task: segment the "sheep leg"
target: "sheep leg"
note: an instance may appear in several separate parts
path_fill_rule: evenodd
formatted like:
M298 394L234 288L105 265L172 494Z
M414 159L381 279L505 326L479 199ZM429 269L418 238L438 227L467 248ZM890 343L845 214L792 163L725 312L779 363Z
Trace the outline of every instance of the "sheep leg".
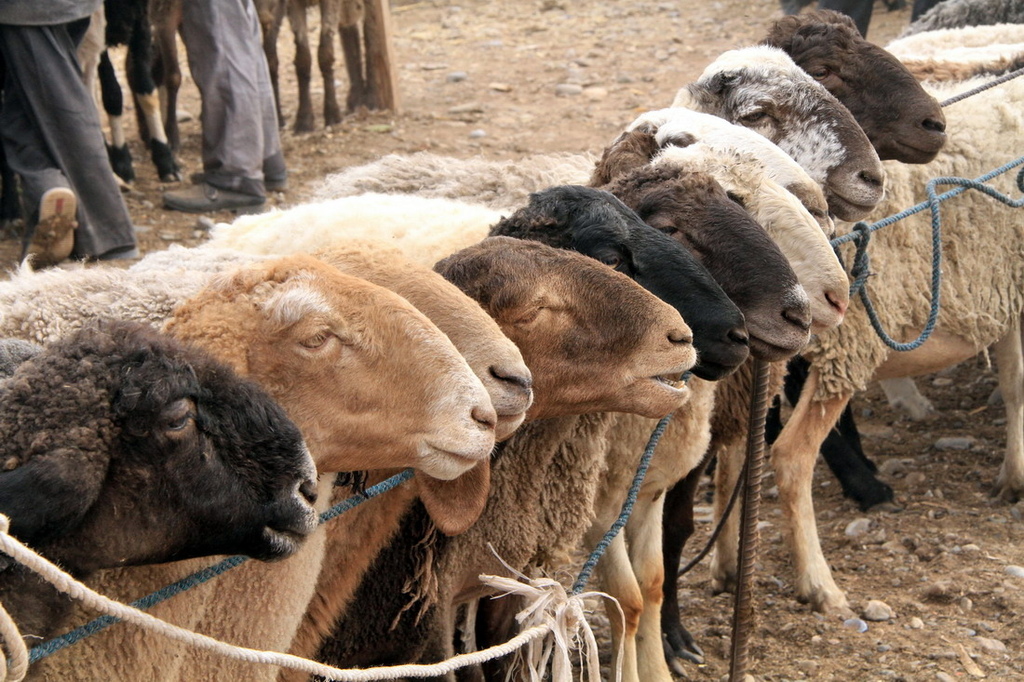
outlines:
M1022 354L1021 322L1018 318L1008 332L994 347L1000 388L1003 396L1007 420L1007 441L1005 457L995 484L994 494L1010 502L1017 502L1024 493L1024 360Z
M915 382L909 377L881 380L879 383L885 394L889 404L894 408L902 410L914 421L921 421L936 411L930 400L921 394Z
M615 537L598 566L598 573L602 590L617 599L624 616L624 621L613 607L608 609L608 618L610 623L613 656L612 669L621 668L621 682L640 682L638 667L636 637L643 609L643 595L631 565L625 539L621 533ZM588 546L595 544L596 540L588 535Z
M653 495L643 495L638 499L625 530L627 538L631 565L643 598L643 605L636 637L638 679L650 681L663 680L670 682L673 678L665 658L660 618L665 577L662 553L662 521L665 502L665 490L656 490Z
M108 117L108 122L111 132L111 141L107 146L108 157L114 173L126 182L132 182L135 176L130 151L127 147L123 124L123 95L107 50L103 50L100 55L98 74L103 107Z
M737 484L742 467L744 455L744 448L736 446L732 447L724 446L716 449L714 508L714 517L717 523L722 523L722 530L716 542L710 565L712 591L716 594L723 592L735 592L737 584L739 517L736 507L726 519L721 520L732 492Z
M159 98L152 73L153 56L153 35L149 26L147 14L133 29L128 49L127 64L128 82L137 104L138 127L148 141L152 161L162 182L180 182L180 168L169 144L161 114Z
M338 0L321 0L321 27L318 48L318 64L324 84L324 95L323 106L325 126L334 125L341 122L342 118L337 98L334 75L334 40L339 20L340 10Z
M819 402L813 398L819 381L819 371L812 366L794 411L772 448L771 459L776 476L783 513L789 525L789 535L796 571L796 593L799 600L810 603L816 611L850 613L846 596L835 583L821 548L816 526L811 492L814 466L821 445L849 402L851 393ZM735 580L736 563L731 566L733 584Z
M661 612L661 627L665 637L664 645L666 658L669 666L681 674L679 659L699 664L704 662L702 650L682 623L678 598L678 577L683 549L695 529L693 511L696 492L707 463L707 458L698 466L667 492L663 510L662 537L663 567L665 578L663 589Z
M371 100L369 90L368 82L364 74L362 43L358 24L340 27L340 37L346 69L349 80L349 90L346 100L346 108L350 113L362 106L372 109L377 108Z
M292 30L295 44L295 53L294 64L298 86L299 100L294 126L294 132L308 132L314 130L314 116L310 88L312 60L310 46L305 4L300 0L288 0L287 11L288 20Z
M163 14L156 12L153 16L153 35L155 51L153 66L154 82L159 84L160 96L164 113L163 120L166 139L171 149L175 151L180 150L180 131L178 125L176 106L178 92L180 88L182 77L177 50L177 29L181 22L181 9L180 2L176 2Z
M268 66L278 122L278 126L282 128L284 119L281 102L279 79L279 58L277 48L277 43L288 0L279 0L273 3L257 3L258 10L263 36L263 47Z

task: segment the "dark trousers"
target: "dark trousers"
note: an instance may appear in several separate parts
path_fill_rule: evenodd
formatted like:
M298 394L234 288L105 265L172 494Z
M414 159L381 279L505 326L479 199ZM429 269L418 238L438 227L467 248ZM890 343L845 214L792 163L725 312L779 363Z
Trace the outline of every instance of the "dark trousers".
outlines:
M873 6L873 0L819 0L818 5L819 9L833 10L847 15L853 19L858 29L862 36L866 37L872 14Z
M75 52L87 25L86 21L52 26L22 26L0 25L0 57L3 61L5 74L0 112L0 139L10 168L21 177L24 203L29 212L29 240L37 218L39 202L44 192L54 187L69 187L78 197L78 220L73 255L77 257L97 256L135 246L134 231L131 220L110 166L94 100L83 83Z

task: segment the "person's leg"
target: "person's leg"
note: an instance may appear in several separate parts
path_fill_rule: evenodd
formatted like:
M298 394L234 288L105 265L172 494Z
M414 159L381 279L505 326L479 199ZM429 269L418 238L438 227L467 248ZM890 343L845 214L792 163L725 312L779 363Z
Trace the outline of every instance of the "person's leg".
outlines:
M47 27L20 27L0 25L0 48L6 68L3 106L0 110L0 134L9 163L22 180L24 202L30 212L29 225L34 229L41 200L47 190L58 187L70 188L78 198L78 220L73 255L80 257L96 257L136 248L132 223L109 166L96 108L82 80L75 55L76 46L67 25Z
M824 9L837 11L850 16L854 21L863 37L866 37L872 14L873 4L873 0L818 0L818 9Z
M280 152L272 95L269 100L270 114L265 113L266 98L263 93L270 90L270 79L262 44L258 20L251 0L184 0L181 34L186 46L191 73L202 95L201 117L204 181L215 187L261 197L265 195L263 171L264 159ZM265 128L274 132L271 139Z

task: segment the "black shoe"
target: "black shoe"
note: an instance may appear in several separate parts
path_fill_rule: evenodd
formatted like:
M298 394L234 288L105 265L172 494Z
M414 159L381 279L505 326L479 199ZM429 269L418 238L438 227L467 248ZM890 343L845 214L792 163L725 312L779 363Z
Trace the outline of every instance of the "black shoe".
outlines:
M287 176L279 178L269 178L265 177L264 183L266 191L282 192L287 190L288 187ZM201 184L205 182L205 173L201 171L190 174L190 182L195 185Z
M192 213L203 213L213 211L242 209L262 206L266 201L264 197L217 188L203 182L187 189L165 192L163 196L164 208Z

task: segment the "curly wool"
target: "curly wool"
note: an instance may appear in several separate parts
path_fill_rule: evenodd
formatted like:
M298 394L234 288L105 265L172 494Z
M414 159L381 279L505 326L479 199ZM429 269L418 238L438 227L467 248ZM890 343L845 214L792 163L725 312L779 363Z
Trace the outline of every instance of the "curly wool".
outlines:
M924 32L946 29L1004 23L1009 24L1024 24L1024 4L1017 0L944 0L933 7L911 24L900 34L899 38Z
M936 329L968 341L980 351L1006 334L1009 324L1024 311L1024 221L1019 209L1011 208L977 191L971 190L942 203L942 305ZM927 200L925 185L930 179L943 176L978 177L1017 157L1024 145L1024 81L1016 79L947 108L949 142L943 152L930 164L912 166L887 161L886 198L872 216L876 221ZM932 246L929 211L925 211L874 232L869 249L872 275L866 285L884 328L897 340L911 341L925 325L929 311ZM805 354L823 374L816 398L823 399L863 390L890 352L871 327L859 297L850 307L843 325L812 340ZM965 82L929 88L939 100L969 89L979 83ZM990 184L1011 197L1020 194L1014 187L1015 171L994 179ZM842 247L848 263L853 251L852 244Z

